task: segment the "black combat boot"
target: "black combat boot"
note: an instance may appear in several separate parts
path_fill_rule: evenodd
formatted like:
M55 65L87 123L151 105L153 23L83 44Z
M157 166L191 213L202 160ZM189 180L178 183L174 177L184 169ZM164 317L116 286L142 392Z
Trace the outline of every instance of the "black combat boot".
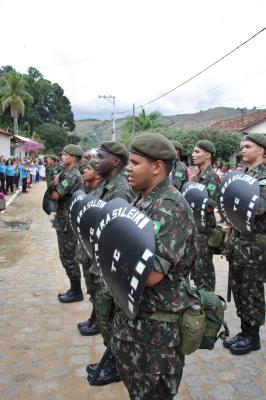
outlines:
M241 331L236 335L230 338L228 338L223 341L223 345L224 347L229 349L231 346L241 340L244 334L243 332L247 329L247 326L243 320L241 318Z
M96 380L93 384L97 386L102 386L106 385L110 383L122 381L116 367L115 360L113 356L113 355L109 358L108 358L98 376ZM86 368L88 375L87 379L90 384L92 384L93 383L90 382L98 366L98 364L89 364Z
M259 326L253 326L255 327L246 324L246 325L243 330L243 334L240 340L238 341L234 344L230 346L230 350L232 354L237 355L241 355L249 353L249 352L259 350L261 346L260 345Z
M74 281L75 280L71 280L71 286L69 290L65 293L63 294L59 294L58 297L59 301L63 303L69 303L82 301L84 299L83 294L81 288L81 284L80 280Z
M91 336L96 335L100 333L96 318L95 310L93 306L93 309L90 317L87 321L78 323L77 326L79 331L81 335L86 336Z
M243 334L242 330L241 332L237 333L238 334L234 336L226 339L223 341L223 345L225 348L229 348L234 344L238 342L238 341L242 339L243 335Z

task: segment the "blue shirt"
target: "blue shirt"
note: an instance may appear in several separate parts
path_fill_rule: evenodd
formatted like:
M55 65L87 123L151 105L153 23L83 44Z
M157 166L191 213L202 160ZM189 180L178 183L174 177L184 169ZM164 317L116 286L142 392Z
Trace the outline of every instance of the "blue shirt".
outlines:
M5 169L7 167L3 164L0 164L0 173L5 173Z
M15 167L12 165L6 165L6 175L9 176L14 176L15 172Z
M21 179L24 179L29 177L29 171L28 173L23 165L21 165L20 168L20 173Z

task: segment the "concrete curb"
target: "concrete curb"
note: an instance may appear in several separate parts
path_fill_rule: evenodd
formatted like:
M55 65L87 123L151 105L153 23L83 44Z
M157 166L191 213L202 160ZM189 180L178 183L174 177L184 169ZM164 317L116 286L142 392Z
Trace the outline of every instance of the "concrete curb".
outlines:
M6 207L4 211L3 209L0 213L3 214L7 209L10 205L22 191L23 190L20 189L16 190L14 194L12 196L8 196L8 200L6 202Z

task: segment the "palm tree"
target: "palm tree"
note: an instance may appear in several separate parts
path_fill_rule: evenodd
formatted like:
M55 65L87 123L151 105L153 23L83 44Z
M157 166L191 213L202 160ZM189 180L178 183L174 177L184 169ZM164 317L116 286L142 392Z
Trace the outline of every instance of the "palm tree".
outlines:
M0 101L3 111L10 107L10 113L14 121L14 133L18 133L18 119L20 115L24 115L25 106L24 101L33 102L33 98L30 94L25 88L26 83L22 75L14 71L6 73L2 73L0 76Z
M147 115L145 112L144 108L142 108L140 113L139 114L135 119L136 129L136 131L143 131L148 130L148 129L157 127L158 125L157 121L160 114L157 112L152 112L151 114Z

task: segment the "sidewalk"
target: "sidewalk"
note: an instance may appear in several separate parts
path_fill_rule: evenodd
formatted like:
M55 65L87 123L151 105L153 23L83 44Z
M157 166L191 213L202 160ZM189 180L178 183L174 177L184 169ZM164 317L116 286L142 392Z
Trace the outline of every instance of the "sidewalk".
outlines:
M0 399L39 400L124 400L128 399L127 393L122 383L117 383L101 387L90 386L86 380L85 368L88 363L97 362L105 350L100 335L92 337L81 337L76 327L77 322L86 320L92 309L87 298L82 302L70 304L58 303L57 294L68 288L68 281L58 258L56 233L51 227L50 218L42 210L42 197L46 187L45 181L33 186L27 194L19 194L5 212L0 215L0 220L32 220L29 230L0 230L0 311ZM186 367L177 399L186 400L235 400L255 398L261 400L266 400L266 330L264 325L262 329L262 349L249 355L238 357L232 355L218 342L214 351L199 350L186 358ZM217 271L217 292L226 297L227 272L227 263L217 255L216 259ZM230 303L226 315L232 333L238 332L239 324L235 314L234 304ZM82 284L85 294L85 285L83 280Z

